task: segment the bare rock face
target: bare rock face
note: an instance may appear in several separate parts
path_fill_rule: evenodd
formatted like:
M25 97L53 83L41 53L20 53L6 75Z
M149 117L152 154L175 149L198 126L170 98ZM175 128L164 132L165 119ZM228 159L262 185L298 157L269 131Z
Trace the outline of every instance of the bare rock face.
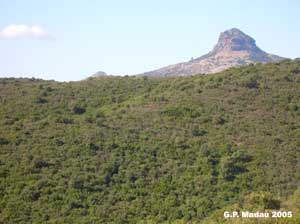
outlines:
M234 28L229 30L225 31L220 34L218 42L215 46L212 51L207 54L195 59L190 61L164 67L160 69L148 72L141 74L143 76L165 77L168 76L187 76L197 74L208 74L213 73L220 72L228 68L235 66L239 66L246 65L252 63L261 63L276 62L285 59L285 58L270 54L263 51L256 45L255 40L238 29Z
M221 33L217 44L216 45L213 50L213 52L218 52L226 50L227 51L255 51L259 50L256 45L254 39L235 28L226 31Z

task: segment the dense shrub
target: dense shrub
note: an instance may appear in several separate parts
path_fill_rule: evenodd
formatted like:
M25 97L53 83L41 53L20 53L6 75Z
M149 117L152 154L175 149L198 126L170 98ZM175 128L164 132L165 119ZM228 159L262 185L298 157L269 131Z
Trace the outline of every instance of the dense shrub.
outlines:
M76 114L84 114L86 110L85 109L85 108L78 106L74 106L73 108L73 112Z
M0 223L202 223L231 223L232 219L224 220L223 211L279 209L299 213L300 158L299 129L300 125L299 106L300 90L299 61L284 61L279 63L233 68L218 74L171 78L107 77L76 82L64 83L32 79L0 79ZM292 219L264 220L265 223L286 223L291 222L300 223L295 214ZM252 221L235 219L237 223Z

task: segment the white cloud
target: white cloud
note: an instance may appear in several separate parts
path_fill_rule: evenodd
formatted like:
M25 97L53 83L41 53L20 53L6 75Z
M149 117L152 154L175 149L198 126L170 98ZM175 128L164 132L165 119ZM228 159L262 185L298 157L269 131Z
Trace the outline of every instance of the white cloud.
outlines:
M34 25L35 26L19 25L9 25L1 30L0 33L0 38L11 39L25 37L33 38L46 39L53 39L53 37L48 33L44 31L41 27Z

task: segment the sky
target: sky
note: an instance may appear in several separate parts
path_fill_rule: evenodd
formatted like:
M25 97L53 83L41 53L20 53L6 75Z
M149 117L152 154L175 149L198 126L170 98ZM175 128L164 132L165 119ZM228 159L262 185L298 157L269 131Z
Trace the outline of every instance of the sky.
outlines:
M0 0L0 77L35 77L49 80L66 81L75 81L84 79L98 71L103 71L109 74L120 75L133 75L159 68L167 65L189 60L200 56L210 51L216 43L220 32L234 27L238 28L255 39L258 46L267 52L290 58L300 57L300 1L296 0L283 1L279 0L208 0L153 0L149 1L143 0L42 0Z

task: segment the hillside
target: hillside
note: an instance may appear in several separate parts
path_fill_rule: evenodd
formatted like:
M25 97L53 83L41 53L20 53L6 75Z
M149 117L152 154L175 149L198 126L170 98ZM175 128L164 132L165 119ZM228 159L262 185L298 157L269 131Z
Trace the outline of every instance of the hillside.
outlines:
M285 60L279 63L260 64L230 69L218 74L167 78L133 77L109 77L93 78L79 82L63 83L32 79L0 79L0 223L131 223L225 223L223 216L224 209L261 209L294 211L294 219L277 219L278 223L299 223L300 201L300 93L300 61ZM274 223L274 220L267 220L260 223ZM234 223L243 223L238 220Z
M214 48L208 53L200 57L193 59L189 61L167 66L159 69L143 73L141 76L159 77L188 76L198 74L209 74L223 71L231 67L235 67L247 65L253 63L262 63L277 62L283 60L284 58L276 55L270 54L262 50L256 45L256 40L244 33L240 30L236 28L232 28L221 33L219 37L218 41Z

